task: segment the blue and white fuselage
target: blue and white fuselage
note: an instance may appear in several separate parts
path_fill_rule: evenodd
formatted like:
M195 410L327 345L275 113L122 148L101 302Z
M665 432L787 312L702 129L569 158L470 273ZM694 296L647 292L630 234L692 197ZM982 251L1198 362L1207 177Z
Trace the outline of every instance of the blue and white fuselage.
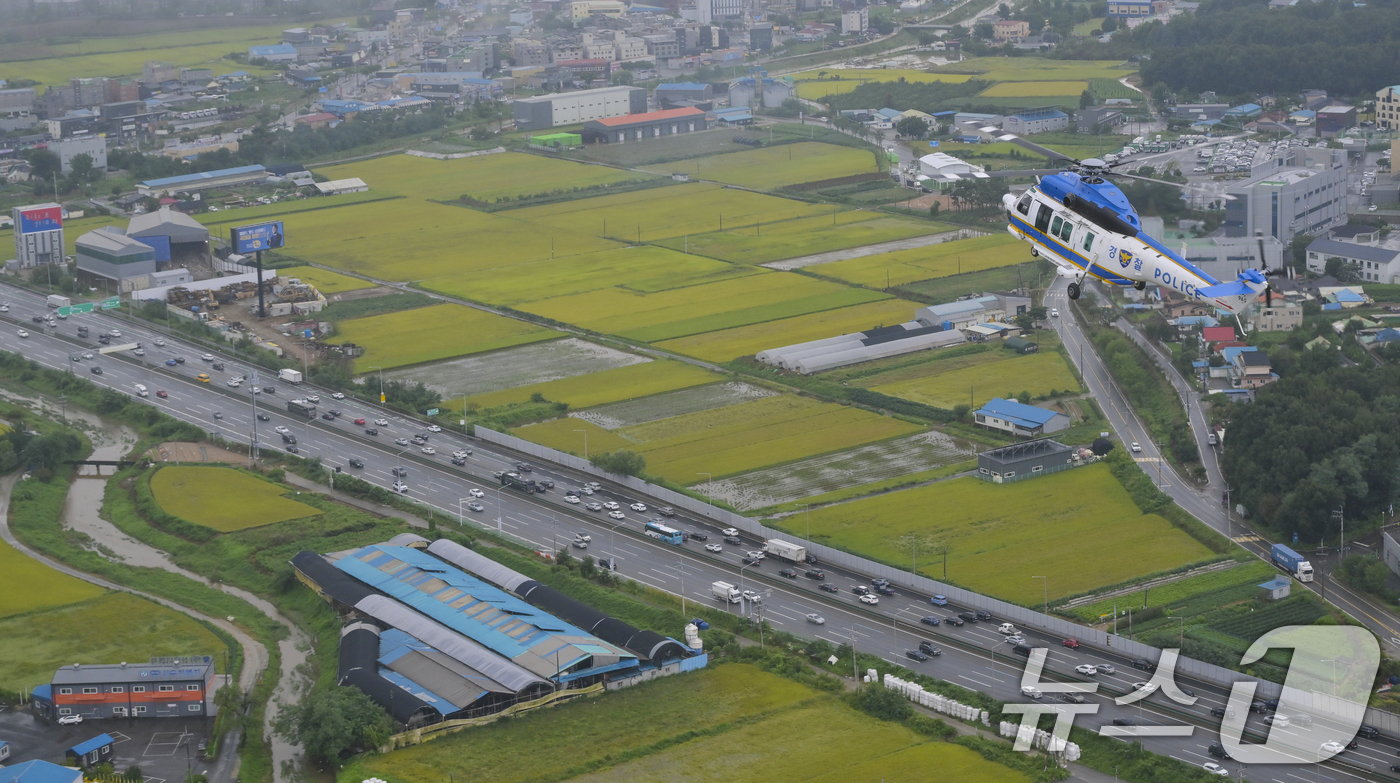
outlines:
M1265 276L1257 270L1245 270L1236 281L1223 284L1143 232L1138 216L1120 189L1099 177L1085 178L1072 171L1046 176L1018 199L1010 193L1002 197L1009 223L1009 233L1032 244L1033 252L1057 264L1059 274L1081 281L1087 276L1116 285L1143 287L1148 284L1173 289L1187 298L1233 314L1247 308L1268 285ZM1078 297L1077 283L1071 290L1072 296Z

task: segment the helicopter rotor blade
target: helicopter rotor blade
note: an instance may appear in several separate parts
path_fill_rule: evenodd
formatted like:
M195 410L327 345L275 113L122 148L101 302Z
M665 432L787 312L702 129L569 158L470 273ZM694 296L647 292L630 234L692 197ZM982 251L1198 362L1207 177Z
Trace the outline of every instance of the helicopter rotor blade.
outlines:
M1105 172L1110 176L1144 181L1168 185L1184 191L1192 191L1200 186L1196 183L1189 182L1185 183L1175 182L1121 172ZM1227 193L1222 193L1215 197L1223 201L1235 201L1236 197Z
M1029 169L1013 170L991 171L985 173L989 177L996 178L1019 177L1041 177L1061 173L1064 169L1054 168L1052 169Z
M1026 140L1013 134L1006 134L995 138L1001 141L1006 141L1046 157L1052 164L1058 160L1064 160L1076 164L1081 163L1077 159L1065 154Z

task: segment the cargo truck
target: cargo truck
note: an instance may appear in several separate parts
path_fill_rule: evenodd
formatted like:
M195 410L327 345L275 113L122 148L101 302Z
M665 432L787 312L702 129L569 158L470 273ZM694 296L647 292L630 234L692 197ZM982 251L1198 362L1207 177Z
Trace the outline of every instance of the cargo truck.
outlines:
M71 301L69 297L51 294L47 296L47 303L48 307L52 308L67 307L71 306Z
M529 493L541 493L545 492L545 488L533 480L525 478L516 473L504 473L500 478L500 483L507 487L520 490Z
M281 381L292 384L300 384L303 379L303 372L291 369L281 369L278 373L278 377Z
M717 581L712 584L712 593L715 597L730 603L739 603L742 597L739 589L733 585L729 583L721 581Z
M791 562L800 564L815 563L816 558L808 554L805 547L776 539L770 539L765 542L764 549L765 553Z
M1288 572L1301 582L1313 582L1313 569L1308 561L1289 547L1282 544L1274 544L1271 551L1271 555L1273 563Z

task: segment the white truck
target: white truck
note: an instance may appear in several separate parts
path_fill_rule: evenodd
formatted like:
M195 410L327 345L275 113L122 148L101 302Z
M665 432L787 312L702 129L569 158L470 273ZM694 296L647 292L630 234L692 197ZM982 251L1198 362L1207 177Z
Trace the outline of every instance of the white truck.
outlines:
M291 369L282 369L278 371L278 377L281 381L292 384L300 384L303 380L303 372Z
M808 556L805 547L776 539L770 539L765 542L764 549L765 553L794 563L803 564L807 563Z
M48 307L52 308L67 307L71 306L71 301L69 297L52 294L47 296L47 300L46 300Z
M736 587L729 583L721 581L717 581L712 584L712 593L715 597L730 603L739 603L741 599L741 591Z

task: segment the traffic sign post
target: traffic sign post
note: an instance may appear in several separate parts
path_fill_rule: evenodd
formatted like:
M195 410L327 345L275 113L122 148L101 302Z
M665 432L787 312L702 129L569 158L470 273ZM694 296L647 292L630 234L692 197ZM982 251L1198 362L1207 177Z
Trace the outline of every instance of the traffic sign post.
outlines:
M57 308L56 314L60 316L65 316L77 314L89 313L93 311L95 307L93 303L82 303L84 304L74 305Z
M117 309L120 305L120 297L111 297L106 299L102 300L101 305L102 309L104 310Z

